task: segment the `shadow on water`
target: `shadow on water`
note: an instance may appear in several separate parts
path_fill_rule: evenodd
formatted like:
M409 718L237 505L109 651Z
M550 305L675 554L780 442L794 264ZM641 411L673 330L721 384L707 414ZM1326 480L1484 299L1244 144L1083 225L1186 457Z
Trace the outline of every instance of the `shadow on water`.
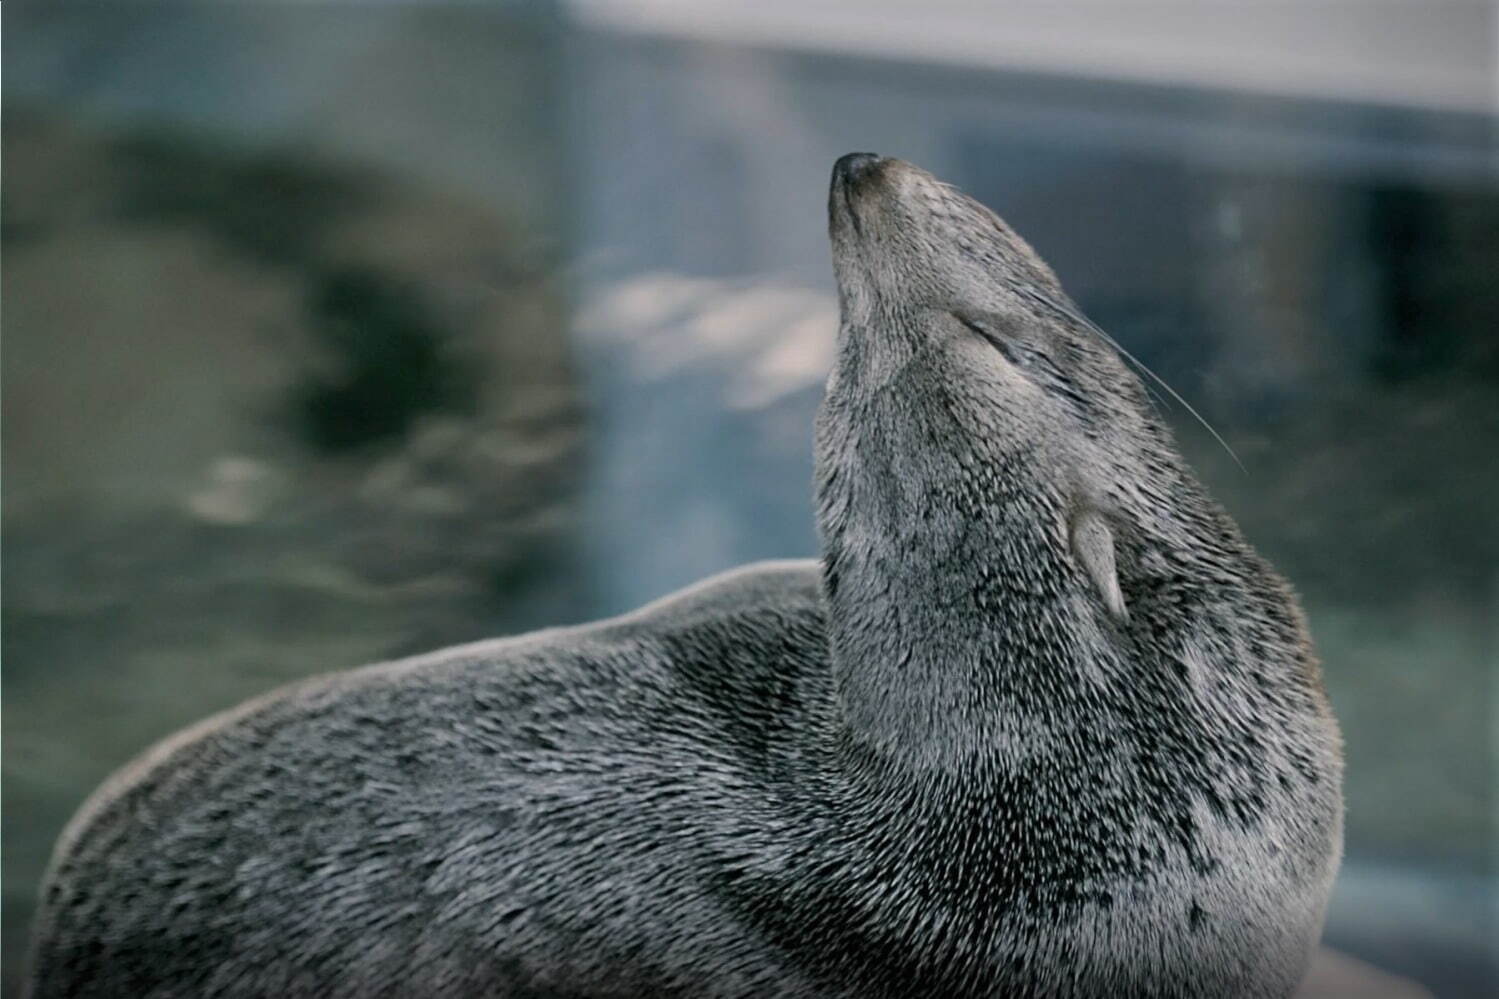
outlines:
M303 439L315 446L332 452L404 437L418 417L437 412L472 418L477 401L476 369L443 348L451 336L434 327L413 291L367 270L341 269L312 277L307 306L315 338L329 357L328 370L315 370L295 390L293 403Z

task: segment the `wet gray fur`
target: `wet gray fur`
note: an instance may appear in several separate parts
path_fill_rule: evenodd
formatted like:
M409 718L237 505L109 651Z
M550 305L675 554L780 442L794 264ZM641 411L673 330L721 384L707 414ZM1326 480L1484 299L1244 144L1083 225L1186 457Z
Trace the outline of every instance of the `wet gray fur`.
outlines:
M1077 318L1048 267L990 211L907 163L871 158L840 161L830 196L830 228L842 304L837 360L817 423L817 501L823 560L748 566L615 620L465 647L303 683L201 724L154 749L99 790L64 833L45 887L34 952L33 996L725 996L1284 997L1295 991L1318 935L1342 837L1339 741L1295 599L1188 471L1133 373Z

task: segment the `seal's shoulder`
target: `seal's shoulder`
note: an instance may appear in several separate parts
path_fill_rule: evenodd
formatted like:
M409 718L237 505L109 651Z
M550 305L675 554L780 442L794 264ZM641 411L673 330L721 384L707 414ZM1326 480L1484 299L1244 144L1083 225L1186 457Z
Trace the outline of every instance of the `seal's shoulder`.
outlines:
M779 614L818 613L820 608L818 563L814 560L778 560L753 563L710 577L617 618L609 619L587 628L601 635L634 635L653 632L665 633L744 616L764 613Z

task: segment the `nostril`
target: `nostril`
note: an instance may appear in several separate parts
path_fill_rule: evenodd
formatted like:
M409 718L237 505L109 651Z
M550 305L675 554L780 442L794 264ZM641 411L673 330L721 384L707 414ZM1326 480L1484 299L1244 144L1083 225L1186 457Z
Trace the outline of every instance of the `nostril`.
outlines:
M840 157L834 164L833 175L834 181L846 184L855 184L867 177L886 160L882 157L868 152L853 152Z

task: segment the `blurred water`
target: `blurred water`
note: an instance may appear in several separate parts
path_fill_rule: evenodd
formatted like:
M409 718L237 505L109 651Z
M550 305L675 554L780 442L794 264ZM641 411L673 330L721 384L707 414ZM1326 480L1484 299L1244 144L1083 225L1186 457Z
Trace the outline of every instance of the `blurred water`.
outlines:
M613 613L746 559L812 553L810 429L837 317L822 229L825 174L835 155L859 148L908 157L985 199L1040 249L1088 311L1206 413L1246 463L1247 475L1177 411L1184 449L1248 534L1302 590L1348 742L1348 862L1328 926L1331 940L1455 996L1483 994L1494 967L1494 672L1499 660L1499 537L1491 514L1499 448L1499 215L1492 122L1482 117L1291 101L617 35L571 27L545 6L67 5L23 8L13 19L5 69L5 976L10 989L40 867L61 823L97 780L158 736L289 678L487 635Z

